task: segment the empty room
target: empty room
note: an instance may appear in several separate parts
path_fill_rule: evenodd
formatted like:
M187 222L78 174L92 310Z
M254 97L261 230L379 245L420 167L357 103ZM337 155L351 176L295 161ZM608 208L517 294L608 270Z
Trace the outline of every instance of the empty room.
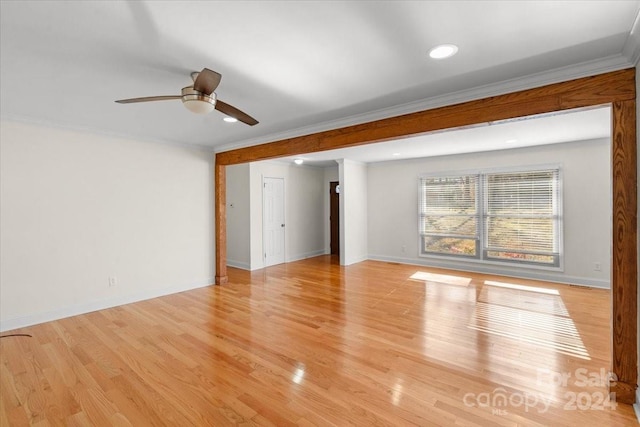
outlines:
M638 425L639 415L637 108L640 1L420 1L222 1L0 2L0 425L216 425L444 425Z

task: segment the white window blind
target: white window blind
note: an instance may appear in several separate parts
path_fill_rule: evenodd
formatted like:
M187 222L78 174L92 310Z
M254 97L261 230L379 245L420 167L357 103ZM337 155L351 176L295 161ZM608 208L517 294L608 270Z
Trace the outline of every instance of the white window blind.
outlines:
M423 250L427 252L446 254L450 253L468 256L477 256L479 249L478 245L479 237L478 181L478 175L465 175L454 177L428 177L421 180L422 193L420 210L421 214L421 234L423 238Z
M509 173L492 173L484 175L485 225L485 249L487 259L503 259L557 265L559 256L558 243L558 206L557 201L559 174L557 169Z
M420 221L421 255L432 255L468 257L484 260L553 266L559 266L560 255L561 219L559 204L559 167L540 170L528 170L513 172L486 172L448 176L425 176L420 178Z

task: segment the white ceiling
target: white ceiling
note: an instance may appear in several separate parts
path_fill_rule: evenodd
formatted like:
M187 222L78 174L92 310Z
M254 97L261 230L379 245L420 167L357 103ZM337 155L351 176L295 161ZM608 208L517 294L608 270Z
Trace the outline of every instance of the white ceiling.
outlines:
M145 140L200 145L218 151L333 128L551 82L636 65L640 50L636 25L640 1L277 1L218 1L214 2L162 1L0 1L0 113L3 119L31 121ZM117 99L142 96L179 94L181 88L191 83L189 73L207 67L222 73L222 81L217 91L218 98L243 110L261 122L253 127L225 123L218 111L204 117L189 112L177 101L122 105L112 102ZM427 51L439 43L456 43L460 51L452 59L436 61L428 58ZM407 153L424 144L421 138L393 151ZM462 142L457 140L456 147L464 151Z

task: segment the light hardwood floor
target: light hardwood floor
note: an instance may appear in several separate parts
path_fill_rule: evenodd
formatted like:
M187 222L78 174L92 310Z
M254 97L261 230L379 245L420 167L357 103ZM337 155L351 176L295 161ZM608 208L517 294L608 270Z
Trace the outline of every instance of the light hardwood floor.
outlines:
M602 375L609 369L609 292L601 290L371 261L341 268L329 255L252 272L229 268L229 284L200 289L51 322L6 333L30 333L34 337L4 337L0 342L0 422L1 426L40 425L169 425L174 426L207 425L422 425L530 425L607 426L638 425L631 406L619 404L614 410L601 404L607 390Z

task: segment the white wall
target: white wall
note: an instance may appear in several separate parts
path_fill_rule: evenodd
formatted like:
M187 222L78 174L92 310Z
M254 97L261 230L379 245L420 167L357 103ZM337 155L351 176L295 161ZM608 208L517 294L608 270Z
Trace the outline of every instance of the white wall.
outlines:
M315 167L301 167L293 165L289 167L289 181L287 188L289 194L285 199L287 203L286 236L288 245L285 252L287 262L324 254L325 250L324 241L325 230L324 225L324 169Z
M249 163L245 164L226 166L226 173L227 245L227 265L248 270L250 269L250 245L251 241L250 228L250 184Z
M527 148L471 154L369 164L369 190L368 201L369 223L369 258L374 259L420 264L565 282L576 283L608 288L610 283L611 202L610 147L608 138L594 141L583 141ZM418 175L425 173L548 164L560 163L562 168L564 191L563 207L564 219L564 272L559 272L529 268L513 268L460 261L447 261L440 258L419 257L418 216ZM594 271L594 262L601 263L602 271Z
M264 268L263 247L262 214L262 177L284 178L285 192L285 261L289 262L323 254L325 253L324 238L324 202L323 198L324 180L324 172L322 168L291 164L277 161L263 161L250 163L250 226L251 246L250 250L251 270Z
M339 179L341 188L340 201L340 259L341 265L350 265L367 259L368 245L368 214L367 209L368 189L367 164L344 159L339 161Z
M0 130L0 329L6 330L214 283L213 210L213 154L202 150L150 143L20 123L2 121ZM109 288L109 276L117 279L115 286Z

